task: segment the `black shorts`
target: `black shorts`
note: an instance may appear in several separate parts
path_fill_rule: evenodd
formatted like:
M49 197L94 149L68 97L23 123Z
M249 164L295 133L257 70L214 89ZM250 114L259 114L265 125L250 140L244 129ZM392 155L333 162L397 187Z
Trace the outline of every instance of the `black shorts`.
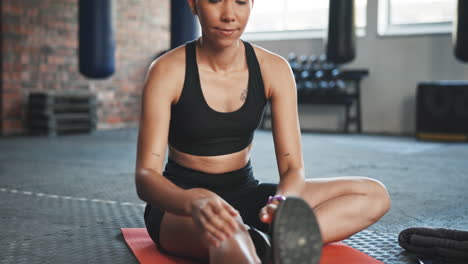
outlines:
M268 232L268 224L262 223L258 217L260 209L267 203L268 197L276 194L277 184L265 183L260 183L254 177L250 160L243 168L234 171L218 174L210 174L184 167L178 164L169 158L163 171L163 175L172 182L183 189L198 188L205 188L217 194L236 209L240 214L244 223L265 232ZM168 253L160 246L159 239L159 234L160 226L164 211L148 203L145 209L144 216L145 224L149 234L154 242L156 243L161 251Z

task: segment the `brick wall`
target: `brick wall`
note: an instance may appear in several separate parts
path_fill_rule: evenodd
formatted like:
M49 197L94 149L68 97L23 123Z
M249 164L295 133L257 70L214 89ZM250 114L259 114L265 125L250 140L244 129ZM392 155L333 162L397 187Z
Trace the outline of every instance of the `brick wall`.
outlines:
M116 73L106 80L93 80L83 77L78 71L78 0L1 0L1 37L2 63L1 68L0 107L1 135L26 133L25 114L28 94L33 91L56 91L69 90L94 92L98 98L98 128L106 128L131 126L138 122L140 107L140 98L145 72L152 59L160 52L169 48L170 42L170 0L121 0L113 2L115 6Z

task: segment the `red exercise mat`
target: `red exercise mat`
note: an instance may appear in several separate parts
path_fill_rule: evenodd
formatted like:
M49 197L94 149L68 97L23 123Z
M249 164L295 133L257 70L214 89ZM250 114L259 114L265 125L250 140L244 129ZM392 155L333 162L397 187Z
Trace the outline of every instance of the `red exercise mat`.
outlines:
M195 264L194 262L171 256L160 253L147 232L146 228L121 228L124 238L138 260L142 264L151 264L155 263L162 264ZM321 259L320 264L383 264L383 262L377 260L360 251L348 246L341 242L334 242L336 243L331 243L324 246Z

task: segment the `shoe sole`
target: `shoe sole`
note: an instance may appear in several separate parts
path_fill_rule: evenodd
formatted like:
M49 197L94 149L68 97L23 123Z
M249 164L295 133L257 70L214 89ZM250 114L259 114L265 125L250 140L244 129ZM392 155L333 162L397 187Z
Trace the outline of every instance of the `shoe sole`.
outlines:
M317 220L312 210L306 202L300 198L288 197L285 201L281 202L276 210L273 222L272 238L273 260L273 264L315 264L319 263L323 244Z

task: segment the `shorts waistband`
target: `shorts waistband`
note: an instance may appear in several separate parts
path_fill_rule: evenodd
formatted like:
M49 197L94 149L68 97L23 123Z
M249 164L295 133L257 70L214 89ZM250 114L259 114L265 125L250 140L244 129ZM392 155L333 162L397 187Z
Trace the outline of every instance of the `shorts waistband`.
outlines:
M253 171L250 159L244 167L230 172L212 174L185 167L177 163L171 159L168 159L163 174L167 178L180 187L185 188L196 188L196 187L209 189L218 188L233 188L247 185L256 181L253 174Z

